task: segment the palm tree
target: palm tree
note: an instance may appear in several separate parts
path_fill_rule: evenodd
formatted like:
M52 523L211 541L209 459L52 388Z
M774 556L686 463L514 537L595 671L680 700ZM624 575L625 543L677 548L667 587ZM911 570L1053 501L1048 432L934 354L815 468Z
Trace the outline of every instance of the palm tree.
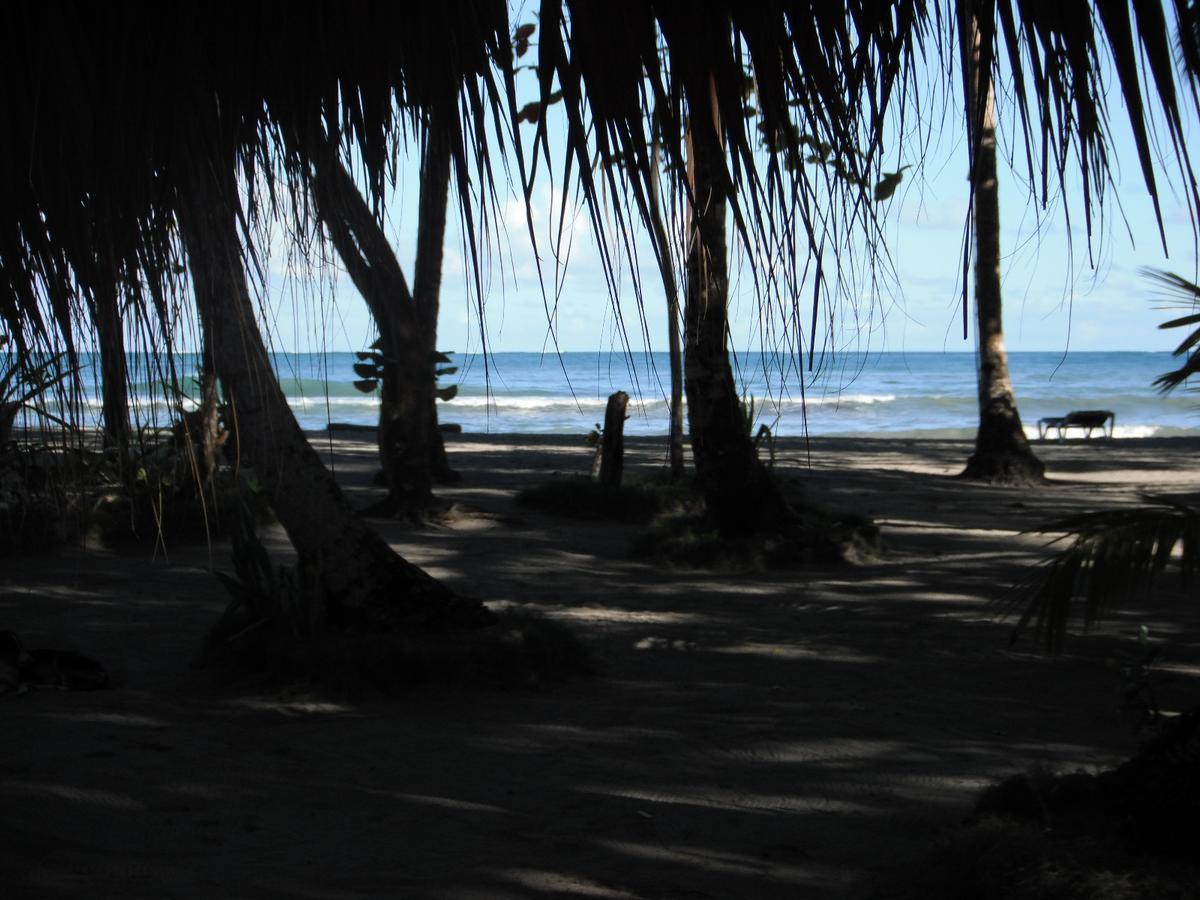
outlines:
M658 251L658 262L666 300L670 383L668 458L670 476L674 481L684 476L683 431L683 384L682 353L679 322L680 318L679 293L671 257L668 251L670 243L665 224L661 195L659 168L661 155L657 124L652 124L654 138L651 145L650 174L648 189L648 210L651 228L654 234L654 244Z
M115 449L123 467L128 453L130 440L130 426L128 396L128 377L123 323L116 283L107 280L94 298L93 320L96 328L100 358L102 393L102 417L105 446Z
M416 305L422 338L421 353L431 362L438 357L437 334L451 165L451 146L443 120L449 117L445 110L434 108L430 113L421 165L418 229L414 275L413 298ZM439 483L450 483L458 480L458 475L450 466L439 426L435 394L432 390L426 399L428 405L425 418L428 435L428 466L432 478Z
M1021 484L1040 482L1045 468L1031 449L1023 429L1009 373L1002 326L1000 227L996 143L996 116L993 77L992 41L983 39L984 29L994 29L994 23L981 16L983 4L974 0L961 0L960 24L966 28L961 41L966 49L966 86L969 138L968 145L973 149L971 180L975 253L975 295L977 326L977 364L979 423L974 451L962 476L994 483Z
M698 481L703 491L708 512L723 535L734 536L757 531L786 531L792 514L777 484L758 458L757 451L745 427L744 417L730 362L728 347L728 291L726 217L729 187L720 140L720 122L712 74L700 65L685 85L690 115L688 135L688 174L691 203L684 312L685 348L684 366L692 447Z
M426 326L387 237L344 165L330 152L314 162L314 190L320 217L348 273L366 301L379 330L378 357L382 363L382 390L378 443L389 493L383 505L374 511L392 515L420 515L433 505L429 444L432 423L429 411L435 391L432 362L426 346Z
M401 627L444 631L477 627L494 621L484 606L461 598L392 551L379 535L354 514L333 478L299 428L276 379L257 325L244 268L244 251L236 226L242 212L232 156L222 152L222 121L216 108L189 141L176 205L182 242L187 253L198 313L211 334L213 358L237 432L239 452L254 469L272 507L296 548L318 571L329 600L323 616L340 627L356 630L389 630Z
M454 481L437 422L434 374L438 310L450 171L450 145L435 113L431 113L422 161L415 280L412 292L380 223L357 188L349 171L332 150L313 161L313 187L318 213L349 274L368 305L380 334L376 352L364 355L376 362L382 388L378 443L389 496L371 509L373 513L420 518L433 506L432 481Z
M333 143L357 149L370 198L378 198L406 123L461 91L449 131L458 198L495 196L490 163L502 153L515 162L528 198L539 156L552 152L543 117L531 150L518 136L511 37L506 4L450 0L413 7L388 4L348 7L324 0L286 17L264 2L229 9L182 3L147 7L30 0L0 5L0 85L5 93L8 140L0 142L0 315L18 347L73 352L86 310L78 289L97 258L96 234L80 221L81 209L102 208L109 263L96 275L117 285L134 328L170 337L176 311L190 296L176 274L185 258L201 317L212 332L212 357L237 424L241 453L267 486L281 522L302 555L321 562L335 624L452 626L481 620L479 605L462 602L401 559L355 517L291 417L269 363L248 284L261 254L250 223L288 213L304 219L305 161ZM910 75L921 52L952 63L957 44L949 28L964 12L927 0L874 4L709 3L701 16L685 5L548 0L542 5L537 70L543 101L560 92L569 116L561 178L577 180L595 222L600 222L602 194L620 199L614 214L623 233L648 209L647 99L658 110L677 191L689 198L692 234L685 314L689 404L698 472L723 531L734 533L787 519L786 506L742 438L726 347L726 224L752 260L783 260L777 271L757 272L760 295L777 294L791 305L852 297L854 284L841 256L880 233L861 186L874 179L820 179L794 140L761 157L755 133L798 133L842 155L857 177L877 171L880 142L898 96L934 103ZM1000 26L984 33L1002 53L992 53L1024 128L1031 168L1084 179L1089 204L1102 194L1108 173L1105 54L1123 95L1148 190L1158 196L1144 109L1157 109L1162 145L1174 149L1197 207L1171 63L1171 30L1158 3L1138 3L1136 23L1123 2L1033 4L998 0L980 13ZM593 169L593 154L637 161L624 185L613 167ZM757 80L757 119L742 116L744 70ZM692 135L691 184L679 183L688 134ZM808 259L816 261L816 287L802 278ZM293 205L275 202L283 190L298 195ZM488 141L498 122L504 142ZM863 160L839 148L864 148Z

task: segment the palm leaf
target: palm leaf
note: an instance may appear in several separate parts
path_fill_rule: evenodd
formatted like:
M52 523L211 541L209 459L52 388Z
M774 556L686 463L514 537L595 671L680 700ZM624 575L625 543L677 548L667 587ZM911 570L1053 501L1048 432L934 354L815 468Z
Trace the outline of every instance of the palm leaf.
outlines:
M1175 357L1185 357L1182 365L1177 369L1163 374L1154 380L1154 385L1164 392L1174 389L1195 375L1200 374L1200 326L1200 313L1197 308L1200 303L1200 286L1176 274L1160 270L1146 269L1144 274L1163 288L1172 304L1189 309L1189 313L1160 324L1159 329L1192 328L1172 353Z
M1191 497L1186 500L1148 497L1149 505L1128 509L1102 511L1068 517L1042 526L1035 533L1064 533L1050 544L1068 543L1048 559L1019 587L1014 604L1026 604L1013 635L1013 641L1031 624L1048 651L1057 652L1063 644L1071 619L1078 605L1085 630L1104 618L1115 607L1144 599L1171 564L1178 549L1178 565L1182 588L1191 589L1200 570L1200 509Z

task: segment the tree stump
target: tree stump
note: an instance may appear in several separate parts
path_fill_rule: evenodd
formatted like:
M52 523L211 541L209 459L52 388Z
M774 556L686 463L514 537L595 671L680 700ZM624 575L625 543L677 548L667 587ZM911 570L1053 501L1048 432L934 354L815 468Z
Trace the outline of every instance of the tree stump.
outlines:
M618 391L608 398L603 429L599 447L599 481L602 485L610 487L620 487L623 470L623 432L629 395L623 391Z

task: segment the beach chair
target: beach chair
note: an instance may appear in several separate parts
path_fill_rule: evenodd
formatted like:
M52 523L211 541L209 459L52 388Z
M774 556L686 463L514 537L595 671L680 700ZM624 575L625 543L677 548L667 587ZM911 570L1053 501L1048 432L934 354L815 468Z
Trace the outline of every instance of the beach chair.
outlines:
M1071 411L1064 417L1045 417L1038 420L1038 428L1039 440L1044 440L1051 429L1055 430L1059 439L1063 439L1070 428L1086 430L1085 438L1090 439L1095 429L1099 429L1106 438L1111 439L1115 430L1115 415L1112 411L1102 410Z

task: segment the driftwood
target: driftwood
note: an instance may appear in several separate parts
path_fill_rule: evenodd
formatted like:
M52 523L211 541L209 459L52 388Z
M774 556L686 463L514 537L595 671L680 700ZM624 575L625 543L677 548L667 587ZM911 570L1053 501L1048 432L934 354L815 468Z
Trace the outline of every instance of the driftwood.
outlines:
M618 487L621 483L623 468L623 432L629 395L623 391L618 391L608 398L604 423L593 467L593 474L603 486Z

